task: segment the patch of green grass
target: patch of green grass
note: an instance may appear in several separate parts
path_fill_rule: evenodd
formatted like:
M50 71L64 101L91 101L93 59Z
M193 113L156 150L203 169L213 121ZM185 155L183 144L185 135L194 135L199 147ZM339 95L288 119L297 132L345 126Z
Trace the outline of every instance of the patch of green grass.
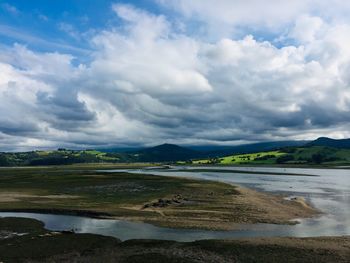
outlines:
M214 163L219 164L247 164L251 163L266 164L275 163L276 159L281 156L286 154L286 153L279 151L270 151L266 152L262 152L245 154L239 154L227 156L221 158L213 159L214 158L209 159L195 160L194 159L193 164L210 164Z
M242 164L263 165L278 165L282 164L289 165L323 165L327 166L342 165L350 165L350 149L340 149L321 146L313 146L311 147L288 147L280 150L245 154L238 154L217 158L211 158L192 161L192 164L209 164L238 165Z
M106 153L94 150L84 150L80 151L76 150L69 150L61 149L56 151L38 151L18 153L0 153L0 167L2 166L6 167L11 166L29 166L52 165L65 165L81 163L100 163L104 162L109 163L113 163L130 162L135 161L135 158L129 154L111 153Z

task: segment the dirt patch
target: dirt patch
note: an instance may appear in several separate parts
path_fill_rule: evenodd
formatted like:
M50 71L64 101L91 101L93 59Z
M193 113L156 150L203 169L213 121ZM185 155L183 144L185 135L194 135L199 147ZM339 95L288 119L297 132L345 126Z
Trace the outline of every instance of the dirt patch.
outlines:
M230 230L239 228L244 224L266 223L279 224L294 224L298 223L297 219L313 217L321 213L311 206L301 197L294 198L287 200L282 196L263 193L240 187L233 188L218 192L214 191L197 193L194 191L185 195L178 194L171 196L160 198L140 206L123 207L132 210L155 212L161 216L155 217L148 216L143 218L141 213L141 220L147 222L167 227L188 228L200 228L214 230ZM126 219L135 220L133 217L123 217ZM139 215L136 220L140 220Z
M166 207L170 205L174 205L178 206L179 205L183 205L189 202L188 198L183 197L181 194L176 194L178 195L174 195L171 199L166 199L161 198L157 200L150 203L145 204L142 208L144 209L153 207L154 208L159 208Z
M27 194L18 193L12 192L4 192L0 193L0 202L16 202L20 201L21 198L28 198L33 197L33 195Z
M42 199L43 202L47 201L51 201L65 199L72 199L79 198L79 196L69 195L64 194L60 195L39 195L23 193L15 192L3 192L1 193L0 194L0 202L18 202L24 199L28 200L29 199ZM39 201L40 203L40 200L36 200Z
M27 234L28 233L20 233L9 231L4 230L0 230L0 240L5 239L9 239L14 237L23 236Z
M119 183L110 184L102 185L95 185L91 186L77 187L69 190L74 191L72 192L86 191L98 193L103 193L107 192L110 193L127 192L131 192L129 193L136 192L140 192L157 191L158 189L151 187L145 186L145 185L132 182L121 182Z

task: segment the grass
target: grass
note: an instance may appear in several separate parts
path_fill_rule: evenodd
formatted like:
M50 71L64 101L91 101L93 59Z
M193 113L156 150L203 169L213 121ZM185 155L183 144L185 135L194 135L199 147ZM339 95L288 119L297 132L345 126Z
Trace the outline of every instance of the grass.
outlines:
M132 156L128 154L106 153L94 150L69 150L62 149L55 151L38 151L18 153L0 153L0 167L3 166L7 167L14 166L27 166L50 165L72 164L79 163L102 163L104 162L111 163L128 162L133 160Z
M282 165L280 164L289 165L311 165L313 166L318 165L329 166L346 165L350 165L350 149L340 149L321 146L314 146L310 147L293 147L285 148L280 150L245 154L238 154L217 158L212 158L197 160L193 160L191 164L208 164L231 165L242 165L246 164L255 165Z
M275 163L276 159L280 156L285 155L286 153L279 151L270 151L266 152L261 152L245 154L239 154L227 156L221 158L213 159L209 159L195 160L191 163L196 164L211 164L209 163L224 164L228 165L231 164L248 164L252 163L261 164L270 164Z

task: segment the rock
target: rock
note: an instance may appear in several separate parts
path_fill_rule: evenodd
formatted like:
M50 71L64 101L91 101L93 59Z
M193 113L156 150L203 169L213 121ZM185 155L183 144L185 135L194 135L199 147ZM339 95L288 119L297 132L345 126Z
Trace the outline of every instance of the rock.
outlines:
M73 234L76 232L72 229L70 230L66 230L60 231L64 234Z

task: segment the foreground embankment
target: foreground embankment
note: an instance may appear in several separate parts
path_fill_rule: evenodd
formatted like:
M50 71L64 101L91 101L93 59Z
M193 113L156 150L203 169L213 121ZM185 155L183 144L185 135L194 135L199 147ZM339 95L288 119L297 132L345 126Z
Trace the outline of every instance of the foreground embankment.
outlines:
M88 234L76 234L69 232L53 232L44 229L41 222L33 219L15 218L0 218L0 261L5 262L135 262L226 262L328 262L336 262L341 263L349 262L350 254L350 237L287 238L265 238L222 240L206 240L184 243L172 241L148 240L131 240L122 242L115 238Z

